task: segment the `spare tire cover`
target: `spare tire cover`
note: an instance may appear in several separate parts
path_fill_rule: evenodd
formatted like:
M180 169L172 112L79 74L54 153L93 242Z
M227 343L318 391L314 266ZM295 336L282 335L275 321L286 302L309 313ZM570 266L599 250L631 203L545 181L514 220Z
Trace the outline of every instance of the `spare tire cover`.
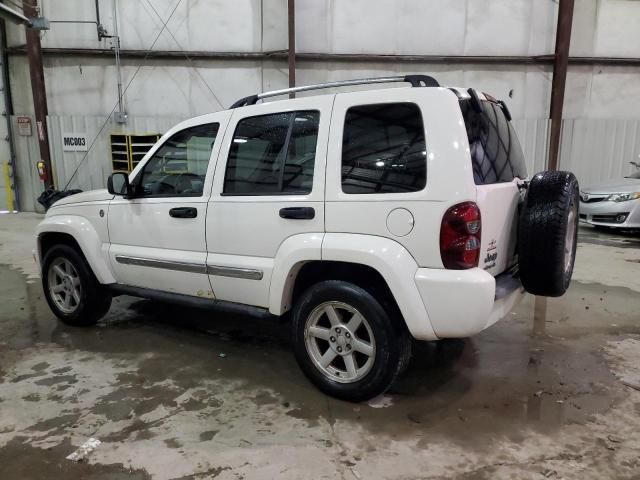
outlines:
M565 293L571 280L576 252L578 223L579 187L576 177L570 172L554 171L545 171L535 175L529 183L525 199L520 212L518 235L518 249L520 278L525 289L532 294L543 296L559 296Z

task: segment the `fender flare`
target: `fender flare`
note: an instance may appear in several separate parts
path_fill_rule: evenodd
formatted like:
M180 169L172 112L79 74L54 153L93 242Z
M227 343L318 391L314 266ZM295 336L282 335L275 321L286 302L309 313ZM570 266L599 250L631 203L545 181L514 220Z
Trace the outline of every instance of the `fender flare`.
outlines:
M38 257L42 262L40 244L40 236L47 233L61 233L70 235L78 244L82 253L86 259L98 281L102 284L116 283L116 281L107 259L106 253L102 248L109 245L104 244L90 221L84 217L77 215L54 215L46 217L37 227L36 232L38 238L37 253Z
M294 235L287 238L278 249L274 262L269 291L269 312L275 315L281 315L291 309L291 300L296 277L301 267L307 262L321 260L321 255L324 233L319 232Z
M432 327L425 307L414 279L419 266L408 251L399 243L387 238L369 235L334 233L314 233L289 237L281 246L276 256L270 290L270 312L279 316L291 307L290 303L297 274L305 263L318 260L343 262L365 265L377 271L386 282L394 297L410 332L415 338L423 340L438 340Z
M437 340L438 338L432 327L428 313L415 282L415 275L419 267L415 260L403 245L389 238L370 235L335 233L326 233L322 248L322 260L329 260L363 264L375 269L385 280L402 314L407 327L414 338L422 340Z

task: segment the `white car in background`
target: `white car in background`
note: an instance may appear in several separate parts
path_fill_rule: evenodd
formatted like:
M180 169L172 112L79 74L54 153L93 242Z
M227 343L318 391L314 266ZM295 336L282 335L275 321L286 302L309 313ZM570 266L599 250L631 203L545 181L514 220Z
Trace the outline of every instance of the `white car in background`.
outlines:
M579 216L581 221L600 227L611 227L621 229L640 229L640 169L632 174L622 179L613 180L596 185L585 187L580 193L580 203Z

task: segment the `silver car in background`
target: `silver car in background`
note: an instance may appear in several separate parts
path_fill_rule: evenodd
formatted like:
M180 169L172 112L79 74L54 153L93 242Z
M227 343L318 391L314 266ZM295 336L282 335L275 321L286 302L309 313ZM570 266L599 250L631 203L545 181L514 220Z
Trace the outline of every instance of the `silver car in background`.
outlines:
M583 188L580 193L579 217L581 221L597 226L624 229L640 229L640 169L634 173L626 177Z

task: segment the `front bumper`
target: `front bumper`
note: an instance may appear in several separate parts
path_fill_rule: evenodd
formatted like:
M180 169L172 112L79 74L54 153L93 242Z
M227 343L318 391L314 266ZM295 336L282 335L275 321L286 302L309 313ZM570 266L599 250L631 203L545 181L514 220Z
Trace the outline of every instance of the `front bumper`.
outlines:
M623 229L640 228L640 200L632 200L624 202L615 202L603 200L591 203L580 202L579 215L580 221L593 225L619 228Z
M418 269L414 278L433 329L438 338L464 338L478 333L492 325L509 313L525 292L519 280L507 272L496 277L479 268L466 270Z

